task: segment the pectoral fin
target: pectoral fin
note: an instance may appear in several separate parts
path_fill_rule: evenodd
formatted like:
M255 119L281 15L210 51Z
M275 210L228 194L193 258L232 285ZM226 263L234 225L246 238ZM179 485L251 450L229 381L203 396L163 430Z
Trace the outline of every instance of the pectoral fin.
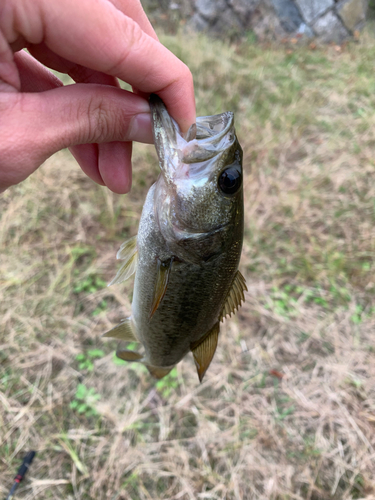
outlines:
M223 309L219 318L219 321L222 321L227 315L231 316L241 305L241 303L245 300L244 291L247 291L247 288L245 280L240 271L237 271L233 282L226 299Z
M128 342L133 342L138 340L135 335L132 322L130 317L127 318L110 330L103 334L103 337L107 337L114 338Z
M174 260L173 256L170 260L166 262L161 262L158 258L157 265L157 276L155 284L153 299L152 305L150 311L149 319L151 319L154 314L159 306L162 300L165 295L167 288L169 275Z
M137 235L123 242L116 256L118 260L119 259L125 261L117 273L115 277L108 285L109 286L123 282L127 279L136 271L138 258L137 247Z
M191 348L196 366L198 375L200 382L201 382L211 362L213 357L216 350L218 339L219 331L220 327L218 321L208 333L202 341L196 345L192 345Z

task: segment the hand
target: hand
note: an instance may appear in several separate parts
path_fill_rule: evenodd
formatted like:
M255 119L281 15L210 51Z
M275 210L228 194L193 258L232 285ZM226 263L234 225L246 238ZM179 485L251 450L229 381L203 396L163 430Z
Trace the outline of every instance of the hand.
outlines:
M84 172L97 183L108 186L115 193L126 193L131 187L131 141L153 143L147 95L157 92L182 130L186 131L195 120L195 109L192 76L187 67L160 43L138 0L31 0L0 0L0 192L25 179L51 155L68 146ZM70 75L77 84L65 86L45 66ZM134 93L119 89L117 77L133 86ZM31 56L21 49L27 47Z

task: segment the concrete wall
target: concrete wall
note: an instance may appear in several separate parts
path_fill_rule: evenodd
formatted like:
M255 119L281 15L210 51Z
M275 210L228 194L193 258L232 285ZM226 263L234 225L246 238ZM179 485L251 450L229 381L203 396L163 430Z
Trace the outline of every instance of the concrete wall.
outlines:
M204 31L217 36L226 35L230 37L241 35L251 30L261 39L301 35L310 38L315 37L324 42L339 42L362 29L365 23L367 9L369 0L172 0L143 0L143 4L150 17L154 17L171 23L182 22L188 27L196 31Z

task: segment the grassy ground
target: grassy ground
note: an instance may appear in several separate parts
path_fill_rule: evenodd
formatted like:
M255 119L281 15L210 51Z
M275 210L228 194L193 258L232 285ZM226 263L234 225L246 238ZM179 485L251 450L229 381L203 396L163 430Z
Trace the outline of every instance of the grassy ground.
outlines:
M0 496L5 496L22 457L30 448L39 451L26 481L19 489L18 498L45 500L52 498L114 500L184 499L236 499L310 500L375 498L375 290L374 263L375 237L375 115L374 36L368 33L346 47L304 48L293 45L257 46L250 42L230 47L204 38L164 37L163 41L191 67L195 78L198 113L213 114L227 109L235 111L237 131L245 153L246 231L241 269L247 280L249 291L241 311L223 326L217 353L203 383L199 385L191 357L187 357L166 379L156 383L141 366L122 363L114 358L115 342L101 339L101 334L129 312L132 283L106 288L116 269L115 253L125 237L135 234L146 192L158 175L153 147L137 146L135 154L134 186L129 196L117 196L84 177L66 150L57 154L26 182L3 193L0 204Z

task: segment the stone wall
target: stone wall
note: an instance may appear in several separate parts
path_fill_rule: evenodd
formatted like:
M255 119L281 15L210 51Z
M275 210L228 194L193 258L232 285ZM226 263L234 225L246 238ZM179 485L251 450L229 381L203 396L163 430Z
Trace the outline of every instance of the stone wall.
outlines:
M292 36L315 38L323 42L339 42L361 30L365 23L369 0L172 0L142 0L143 5L153 21L169 22L170 26L178 22L186 24L187 28L197 31L202 31L218 36L236 37L250 31L256 34L259 39L280 38L287 36Z

